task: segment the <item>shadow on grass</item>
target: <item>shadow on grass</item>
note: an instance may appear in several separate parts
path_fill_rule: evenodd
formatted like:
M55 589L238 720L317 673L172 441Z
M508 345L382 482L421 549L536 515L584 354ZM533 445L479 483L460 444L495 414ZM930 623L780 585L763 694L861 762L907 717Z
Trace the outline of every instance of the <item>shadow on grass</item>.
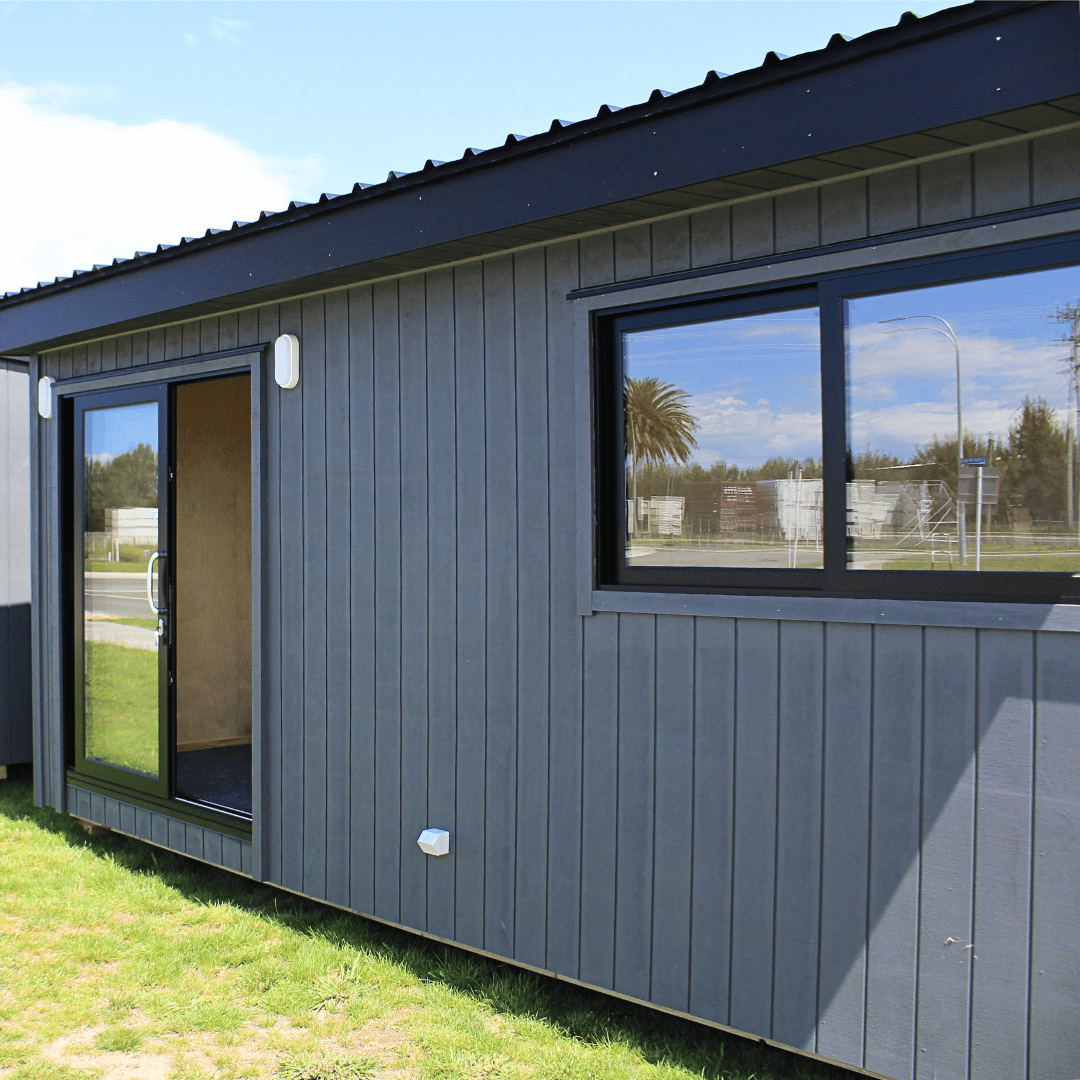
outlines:
M544 1020L564 1035L594 1045L617 1043L635 1050L651 1064L681 1067L708 1080L737 1077L743 1080L852 1080L858 1074L716 1029L483 957L462 949L429 940L239 876L118 833L86 834L75 818L33 806L30 766L9 768L9 781L0 784L0 815L12 821L24 820L98 857L107 858L133 872L150 874L189 900L201 904L226 904L256 915L271 923L394 963L422 981L442 984L507 1016Z

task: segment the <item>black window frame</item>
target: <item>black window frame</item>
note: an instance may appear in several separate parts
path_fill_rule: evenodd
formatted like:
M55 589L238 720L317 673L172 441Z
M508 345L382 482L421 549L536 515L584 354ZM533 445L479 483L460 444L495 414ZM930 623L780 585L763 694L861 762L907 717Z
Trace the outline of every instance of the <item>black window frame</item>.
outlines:
M1080 603L1080 576L1062 572L859 570L848 568L847 510L848 394L845 302L857 298L1080 264L1080 232L977 249L790 278L786 280L624 306L599 308L591 312L594 504L593 584L598 590L801 596L840 598L1043 603ZM625 558L625 474L621 332L809 306L819 310L823 473L823 570L627 566Z

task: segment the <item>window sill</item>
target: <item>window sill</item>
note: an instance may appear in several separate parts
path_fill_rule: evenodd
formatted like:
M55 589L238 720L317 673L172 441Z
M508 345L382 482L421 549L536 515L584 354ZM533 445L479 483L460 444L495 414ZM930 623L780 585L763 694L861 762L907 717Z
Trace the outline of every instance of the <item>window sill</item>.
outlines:
M859 598L781 597L770 595L726 595L667 592L639 592L611 589L591 592L591 614L604 612L730 618L995 629L1080 633L1080 604L1028 604L918 600L879 600Z

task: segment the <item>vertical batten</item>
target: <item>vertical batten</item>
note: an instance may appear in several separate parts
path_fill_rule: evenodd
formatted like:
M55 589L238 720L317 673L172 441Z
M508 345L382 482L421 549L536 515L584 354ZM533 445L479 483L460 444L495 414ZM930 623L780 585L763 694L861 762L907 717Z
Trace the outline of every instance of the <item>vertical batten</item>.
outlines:
M303 438L302 509L304 534L302 569L304 618L303 667L303 776L304 800L303 893L325 899L328 842L327 821L327 616L327 491L326 370L327 358L324 297L318 296L302 300L301 318L303 413ZM284 393L293 395L299 387Z
M514 256L517 505L517 705L515 881L515 921L514 958L538 967L545 966L548 862L548 817L549 699L549 583L548 392L545 258L542 248Z
M723 1024L728 1022L730 986L733 808L736 666L736 622L732 619L702 619L695 620L694 682L693 805L692 900L689 984L689 1012Z
M375 445L373 507L375 522L375 788L374 822L375 844L374 915L393 922L400 920L401 803L401 463L399 320L399 285L393 281L376 284L373 291L375 396L374 403Z
M454 278L451 270L438 270L428 276L426 294L426 351L427 371L426 398L428 499L427 530L428 562L428 606L426 612L429 655L427 690L428 724L427 824L450 831L452 849L457 845L455 751L457 743L457 519L456 372L454 330ZM449 940L455 938L455 857L428 859L426 913L428 931Z
M736 702L731 951L730 1025L740 1030L764 1033L771 1030L774 923L775 919L779 623L763 620L739 620L736 649Z
M824 626L815 622L780 623L779 685L778 716L776 903L773 967L772 1036L787 1044L809 1050L816 1050L821 851L822 757L824 677Z
M518 576L517 545L517 447L513 261L510 256L499 256L484 263L484 350L486 433L486 538L487 560L486 601L486 737L484 927L484 947L500 955L513 956L515 917L516 759Z
M348 546L351 573L350 620L349 776L350 780L350 907L367 915L375 911L375 844L374 839L376 731L376 627L375 590L376 576L374 366L373 292L369 285L348 291L349 359L350 519Z
M828 624L825 629L825 707L824 711L820 957L817 1013L818 1017L817 1052L834 1059L861 1065L864 1038L867 919L867 887L869 851L872 731L873 631L868 625Z
M656 644L656 616L632 614L619 617L618 656L618 786L616 840L614 990L641 999L649 998L652 945L652 923L655 784L655 729L657 721Z
M544 967L578 976L578 932L581 896L582 774L582 651L583 619L576 613L577 549L565 539L574 536L576 525L576 503L568 494L575 489L575 373L572 312L563 299L578 282L577 242L569 241L546 248L547 357L549 434L547 448L550 580L548 584L550 621L548 749L548 790L546 956Z
M281 496L282 440L280 391L268 369L263 375L266 383L265 406L265 444L262 451L265 480L263 490L266 526L263 535L264 567L262 655L263 679L262 726L263 746L253 746L253 754L259 754L264 766L259 825L263 847L263 873L266 880L278 883L282 881L282 757L284 640L282 619ZM275 304L254 311L252 320L246 324L244 342L272 341L278 336L279 312Z
M306 808L304 742L305 669L307 627L305 622L304 567L306 537L303 511L304 449L304 409L305 384L303 380L293 391L277 391L280 413L281 463L280 477L281 549L281 588L282 688L280 824L281 834L281 885L302 892ZM301 303L288 302L279 308L280 333L303 334ZM312 341L313 362L320 362Z
M402 280L399 292L401 485L400 545L401 549L401 921L407 925L427 930L427 870L430 859L418 847L415 840L428 825L428 669L429 487L427 434L428 418L426 336L426 277L418 275Z
M1028 949L1030 937L1032 764L1034 752L1034 707L1033 634L991 630L979 632L977 790L975 830L975 888L973 921L971 1063L971 1077L1025 1076L1028 1035Z
M869 910L869 935L866 966L866 1026L863 1055L865 1068L888 1076L911 1077L915 1070L915 1027L919 885L920 799L921 790L923 645L921 628L878 626L873 629L873 733L870 782Z
M485 681L487 548L485 522L487 511L485 449L486 442L483 278L481 264L475 263L454 270L454 305L457 455L456 492L457 534L457 600L456 611L457 675L456 815L457 831L454 838L456 939L464 944L482 948L484 941L485 807L486 746L486 685Z
M619 745L619 677L620 671L619 624L623 616L607 613L594 615L584 620L583 649L581 894L579 933L580 979L605 989L613 986L615 955L615 899L617 822L616 817L620 770Z
M967 1074L967 1039L955 1035L969 1027L972 938L972 877L973 869L977 636L974 630L929 628L925 629L923 770L916 1077L959 1076Z
M1080 1055L1080 1026L1077 1022L1077 1002L1080 998L1080 891L1076 885L1080 880L1080 792L1077 785L1077 764L1080 760L1080 666L1076 661L1076 641L1073 635L1045 632L1037 634L1035 661L1035 738L1032 908L1028 1062L1030 1080L1046 1080L1075 1074Z
M661 616L656 619L655 721L654 774L655 793L650 921L651 952L649 1000L683 1012L689 1008L691 929L691 894L693 878L694 796L695 787L694 744L695 619L683 616Z
M351 718L350 711L351 606L352 590L350 549L351 507L349 315L347 293L337 292L326 295L325 312L326 597L326 897L329 902L348 907L350 895Z

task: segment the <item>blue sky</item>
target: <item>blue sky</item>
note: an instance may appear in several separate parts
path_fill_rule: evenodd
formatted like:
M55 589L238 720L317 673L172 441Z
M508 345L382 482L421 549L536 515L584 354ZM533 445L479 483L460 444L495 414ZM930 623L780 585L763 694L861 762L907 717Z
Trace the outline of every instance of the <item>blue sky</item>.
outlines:
M468 146L498 146L509 134L545 131L553 118L575 120L594 115L601 104L625 105L643 101L654 88L677 90L700 83L709 68L732 73L759 65L768 50L791 54L823 47L835 31L853 36L894 23L908 7L922 16L952 5L934 2L738 0L617 0L469 2L215 2L161 3L0 2L0 132L7 160L21 163L0 174L0 198L22 211L0 224L0 290L12 289L196 233L325 192L346 192L355 181L380 181L390 170L415 171L427 158L454 159Z
M156 452L158 439L158 406L156 401L138 404L91 410L85 414L85 451L88 456L100 461L106 462L143 444L150 445Z

